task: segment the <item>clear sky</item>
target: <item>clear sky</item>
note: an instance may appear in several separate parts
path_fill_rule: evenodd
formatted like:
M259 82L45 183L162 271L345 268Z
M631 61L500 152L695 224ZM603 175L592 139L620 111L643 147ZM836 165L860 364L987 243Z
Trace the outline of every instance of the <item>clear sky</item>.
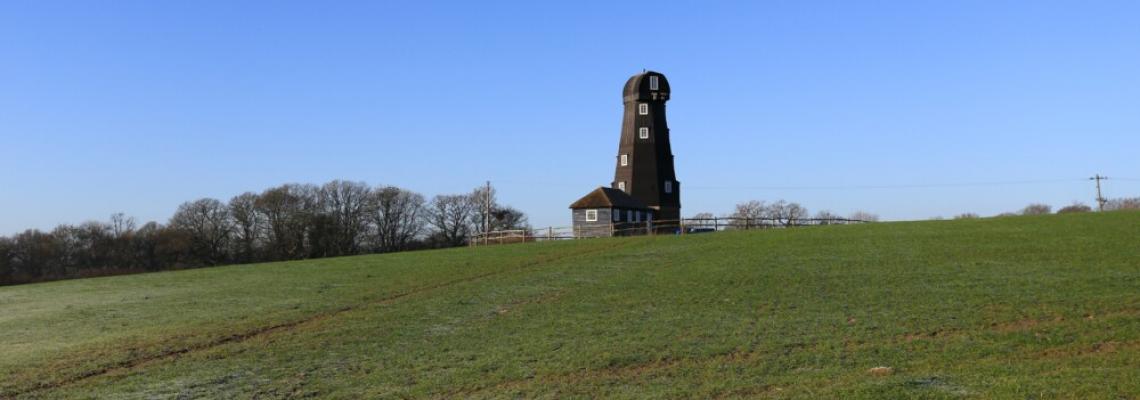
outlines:
M674 90L668 112L685 216L700 212L727 213L739 201L784 199L844 214L862 208L892 219L920 219L969 211L989 215L1041 201L1060 207L1077 199L1092 204L1094 187L1085 178L1102 172L1108 196L1140 196L1140 1L964 1L832 2L793 1L705 2L432 2L28 1L0 2L0 234L106 217L119 210L142 220L166 221L180 202L202 197L221 198L289 182L314 183L342 179L403 186L426 195L465 192L491 179L503 201L528 213L535 226L569 225L568 203L612 178L621 118L621 88L628 77L646 68L666 73Z

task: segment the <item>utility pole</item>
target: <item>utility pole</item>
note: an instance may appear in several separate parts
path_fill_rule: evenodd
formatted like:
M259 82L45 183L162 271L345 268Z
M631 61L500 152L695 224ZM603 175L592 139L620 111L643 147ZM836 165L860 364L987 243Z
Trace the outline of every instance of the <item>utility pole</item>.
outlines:
M486 183L484 198L484 244L486 244L489 239L490 226L489 225L490 221L491 205L491 185L489 179Z
M1090 177L1089 180L1096 180L1096 185L1097 195L1096 200L1098 204L1098 211L1102 212L1104 211L1104 207L1107 201L1102 195L1101 184L1101 180L1108 180L1109 178L1105 176L1101 176L1098 174L1093 177Z

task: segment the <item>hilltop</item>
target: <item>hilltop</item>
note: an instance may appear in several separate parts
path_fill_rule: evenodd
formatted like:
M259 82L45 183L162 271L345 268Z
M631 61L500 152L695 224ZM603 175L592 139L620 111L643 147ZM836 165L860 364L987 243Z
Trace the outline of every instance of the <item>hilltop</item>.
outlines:
M520 244L235 266L0 287L0 398L244 398L563 397L740 398L1129 398L1140 394L1140 245L1140 213L1100 213L968 220L892 223Z

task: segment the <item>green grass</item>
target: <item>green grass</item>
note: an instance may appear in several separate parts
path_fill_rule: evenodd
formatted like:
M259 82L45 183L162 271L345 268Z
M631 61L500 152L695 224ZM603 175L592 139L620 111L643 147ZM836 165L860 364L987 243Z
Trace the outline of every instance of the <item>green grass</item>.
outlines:
M1138 398L1140 394L1140 213L1101 214L880 224L497 246L229 267L78 280L0 288L0 398L554 398L577 397L656 398ZM867 371L880 365L894 372L877 376Z

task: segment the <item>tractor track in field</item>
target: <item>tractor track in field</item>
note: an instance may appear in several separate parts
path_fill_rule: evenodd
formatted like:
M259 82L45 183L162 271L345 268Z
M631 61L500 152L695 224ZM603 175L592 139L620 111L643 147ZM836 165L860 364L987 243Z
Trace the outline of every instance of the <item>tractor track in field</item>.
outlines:
M244 332L221 337L207 342L129 359L114 363L98 369L91 370L50 382L40 382L34 386L0 393L0 399L10 399L73 385L89 379L127 371L158 362L178 358L184 355L208 350L224 345L243 342L255 338L267 336L282 332L290 331L301 326L327 320L348 312L364 308L369 306L390 304L405 298L443 288L525 270L538 266L578 257L601 253L628 246L630 241L617 239L614 244L587 251L564 254L556 254L521 263L514 267L413 288L406 291L319 313L293 321L262 327Z

